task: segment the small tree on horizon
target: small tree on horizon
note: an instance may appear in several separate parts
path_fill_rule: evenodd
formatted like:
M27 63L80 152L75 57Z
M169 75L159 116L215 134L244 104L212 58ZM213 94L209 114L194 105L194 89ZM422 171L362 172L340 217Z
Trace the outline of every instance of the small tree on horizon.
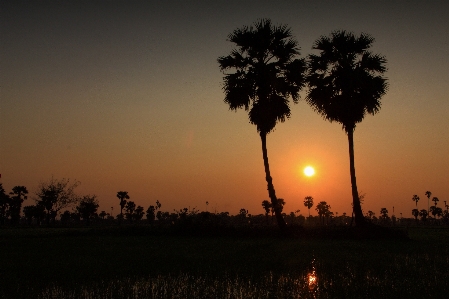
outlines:
M120 201L120 213L119 222L124 218L123 213L123 209L125 208L127 201L127 199L131 199L130 198L127 191L119 191L116 196Z
M262 200L262 207L264 208L266 217L267 225L269 222L269 214L271 210L272 205L268 200L264 200L263 202Z
M313 201L313 197L311 196L306 196L304 199L304 206L308 208L308 209L309 219L310 217L310 210L313 206L314 202Z

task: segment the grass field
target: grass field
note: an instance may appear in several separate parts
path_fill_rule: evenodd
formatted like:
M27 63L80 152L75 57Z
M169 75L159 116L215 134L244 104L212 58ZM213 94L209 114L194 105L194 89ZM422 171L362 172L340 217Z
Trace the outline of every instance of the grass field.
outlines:
M172 235L147 235L141 232L135 234L131 228L114 234L114 230L66 229L0 229L0 298L299 298L419 298L446 297L449 293L449 228L411 228L408 232L411 240L363 240L316 238L236 237L200 237Z

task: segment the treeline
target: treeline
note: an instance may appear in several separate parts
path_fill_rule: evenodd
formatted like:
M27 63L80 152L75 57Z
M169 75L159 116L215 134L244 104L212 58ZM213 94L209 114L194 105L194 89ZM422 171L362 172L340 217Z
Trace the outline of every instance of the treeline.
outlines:
M169 212L162 209L162 204L157 200L154 205L150 205L146 209L132 201L127 191L118 191L116 196L121 210L114 216L112 206L110 213L100 209L98 198L94 195L79 196L75 191L80 182L67 179L58 180L53 178L49 181L40 184L32 199L35 203L31 205L22 204L28 199L29 192L25 186L15 186L8 194L0 183L0 226L47 226L112 225L146 224L152 226L199 225L252 227L257 226L276 226L275 209L270 201L266 200L262 201L262 207L264 214L252 214L242 207L237 215L232 215L228 212L213 213L206 211L200 211L195 208L183 208ZM344 213L340 215L331 211L331 206L325 201L321 201L314 206L318 216L310 216L310 209L314 207L313 196L305 196L304 205L308 210L308 216L299 215L300 210L287 214L283 212L285 201L280 197L277 202L277 208L289 226L353 226L353 217ZM441 215L435 214L433 218L422 212L420 221L413 213L416 219L403 217L389 216L387 208L381 208L378 218L373 211L368 211L365 216L366 220L372 223L385 226L426 224L449 224L449 215L446 204L446 209ZM437 206L438 200L432 200L436 203L433 207Z

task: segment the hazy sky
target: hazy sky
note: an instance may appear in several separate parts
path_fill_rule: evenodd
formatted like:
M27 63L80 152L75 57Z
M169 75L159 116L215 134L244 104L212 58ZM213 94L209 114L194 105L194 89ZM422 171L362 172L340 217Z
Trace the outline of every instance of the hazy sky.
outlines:
M389 90L383 98L381 112L374 116L368 115L355 131L355 164L359 190L366 194L363 211L373 210L378 216L381 208L409 217L414 206L413 193L422 197L417 208L427 208L426 190L449 203L449 1L121 1L35 1L31 2L2 1L0 5L0 179L7 191L17 185L24 185L34 193L39 183L53 177L80 180L79 194L96 194L100 201L100 210L119 210L117 191L128 191L132 201L145 208L159 200L164 211L189 207L204 210L208 201L208 210L227 211L234 215L243 207L253 214L263 213L261 202L268 198L264 173L260 139L245 111L231 112L223 101L222 78L216 58L228 54L234 46L225 39L233 30L263 18L271 18L274 23L289 25L301 48L302 57L312 53L311 46L316 39L338 29L369 33L376 39L372 51L385 55L388 61ZM328 201L333 212L351 213L351 195L347 138L339 124L326 122L303 102L292 106L292 117L268 135L268 152L274 185L278 196L286 200L285 212L298 210L307 215L302 199L309 194L317 201ZM315 166L317 174L311 178L305 178L301 170L307 165ZM23 205L34 204L31 199Z

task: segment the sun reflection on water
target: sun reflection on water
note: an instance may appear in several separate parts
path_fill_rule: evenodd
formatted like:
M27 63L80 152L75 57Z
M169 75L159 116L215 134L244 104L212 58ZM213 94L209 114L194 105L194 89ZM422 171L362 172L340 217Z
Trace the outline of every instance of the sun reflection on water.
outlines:
M318 278L316 271L315 265L315 260L312 261L311 272L310 270L307 274L306 280L308 285L309 291L313 292L317 292Z

